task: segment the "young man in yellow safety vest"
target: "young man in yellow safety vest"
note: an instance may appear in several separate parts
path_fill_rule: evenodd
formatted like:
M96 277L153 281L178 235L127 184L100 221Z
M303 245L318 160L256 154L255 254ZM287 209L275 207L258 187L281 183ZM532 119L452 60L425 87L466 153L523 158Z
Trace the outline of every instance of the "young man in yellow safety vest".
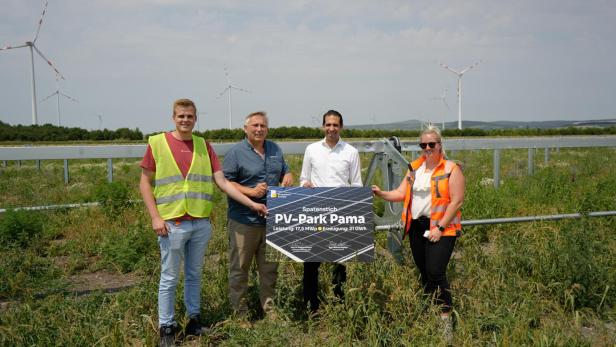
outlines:
M163 133L149 137L147 151L141 163L142 171L140 182L140 189L144 202L151 217L153 230L158 236L161 255L161 274L159 286L158 303L160 338L160 346L174 346L177 323L174 318L175 291L179 276L180 261L184 258L184 301L189 320L185 330L185 335L202 335L207 331L200 323L200 283L204 254L211 235L211 228L209 217L212 210L213 182L229 196L253 210L259 215L264 216L268 211L263 204L256 203L241 193L225 179L219 161L212 147L201 137L193 135L192 131L197 120L195 103L188 99L179 99L174 102L172 118L176 127L174 131Z

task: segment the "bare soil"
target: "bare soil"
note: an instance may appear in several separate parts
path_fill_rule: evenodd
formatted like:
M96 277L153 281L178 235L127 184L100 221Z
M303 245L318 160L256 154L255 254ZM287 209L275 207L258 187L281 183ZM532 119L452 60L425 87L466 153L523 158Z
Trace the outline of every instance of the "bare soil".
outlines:
M121 274L113 273L102 270L104 271L99 271L87 273L82 273L70 276L69 279L71 283L70 290L78 292L84 292L96 290L100 290L107 291L111 289L118 289L133 286L140 282L141 278L137 275L133 273Z

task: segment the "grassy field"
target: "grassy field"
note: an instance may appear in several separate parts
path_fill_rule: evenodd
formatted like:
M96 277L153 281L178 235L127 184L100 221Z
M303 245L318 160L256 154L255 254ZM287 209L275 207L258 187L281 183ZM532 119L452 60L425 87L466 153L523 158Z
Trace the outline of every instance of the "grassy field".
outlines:
M139 169L137 160L114 160L116 184L106 185L106 161L71 161L71 183L64 186L61 161L44 161L39 172L32 161L0 169L0 208L94 201L103 201L102 207L36 212L10 212L0 216L0 345L67 345L84 346L157 345L157 320L158 244L142 204L124 203L125 198L139 199L137 188ZM616 241L614 216L558 221L467 227L458 241L454 257L448 270L454 298L456 325L454 343L458 346L492 345L497 346L613 346L616 342ZM301 264L281 263L276 299L281 321L263 320L259 310L256 276L251 276L252 328L244 330L231 316L227 285L226 200L217 192L213 218L214 234L208 248L203 277L202 316L213 328L211 336L184 342L186 346L208 345L307 346L442 345L436 311L422 294L407 243L404 250L405 263L400 265L383 255L386 233L377 233L378 260L369 264L349 263L345 304L333 304L329 266L321 270L321 286L327 300L318 319L309 318L301 304ZM564 149L552 153L547 167L537 154L535 175L526 176L527 150L510 150L501 152L501 188L495 191L489 180L492 175L492 151L457 151L452 157L463 162L468 185L462 218L475 219L610 210L616 210L616 151L612 149ZM301 156L287 157L296 178L301 166ZM182 304L177 306L181 324L185 323ZM363 167L367 167L370 157L362 154Z

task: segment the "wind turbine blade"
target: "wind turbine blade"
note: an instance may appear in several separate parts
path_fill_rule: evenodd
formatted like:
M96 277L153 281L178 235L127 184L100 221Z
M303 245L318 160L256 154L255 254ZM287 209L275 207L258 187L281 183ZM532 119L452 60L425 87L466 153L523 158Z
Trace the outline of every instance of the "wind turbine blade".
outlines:
M460 74L461 75L468 71L469 70L475 67L480 63L481 63L481 60L478 61L472 65L461 71Z
M444 98L442 100L449 112L451 110L448 104Z
M44 7L40 18L38 24L37 30L34 38L31 43L35 43L39 35L43 20L44 16L45 16L48 4L48 2L49 1L45 0Z
M248 93L252 93L250 91L245 89L234 86L230 86L228 87L236 90L241 91Z
M59 94L74 102L79 102L78 100L67 95L61 92L59 92Z
M225 76L227 80L227 85L231 85L231 83L228 71L228 67L226 65L224 68L225 74Z
M26 44L22 44L24 45L14 46L7 46L9 45L2 47L0 47L0 50L8 50L13 49L27 47L28 45Z
M64 77L49 59L46 58L38 48L34 45L31 46L34 48L34 49L47 63L55 72L61 79L65 79Z
M58 94L58 91L55 91L55 92L46 97L39 102L41 103L47 100L57 94Z
M219 98L223 96L228 89L230 89L230 86L225 87L219 94L218 94L216 98Z
M449 66L442 63L439 63L440 66L452 72L457 75L461 74L451 68Z

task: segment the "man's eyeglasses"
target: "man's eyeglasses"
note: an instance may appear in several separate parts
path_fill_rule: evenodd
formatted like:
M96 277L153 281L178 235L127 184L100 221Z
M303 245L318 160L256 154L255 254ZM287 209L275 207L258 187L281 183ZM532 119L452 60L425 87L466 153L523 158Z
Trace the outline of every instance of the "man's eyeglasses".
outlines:
M436 147L437 142L429 142L427 143L419 143L419 147L422 149L426 149L428 147L432 149Z

